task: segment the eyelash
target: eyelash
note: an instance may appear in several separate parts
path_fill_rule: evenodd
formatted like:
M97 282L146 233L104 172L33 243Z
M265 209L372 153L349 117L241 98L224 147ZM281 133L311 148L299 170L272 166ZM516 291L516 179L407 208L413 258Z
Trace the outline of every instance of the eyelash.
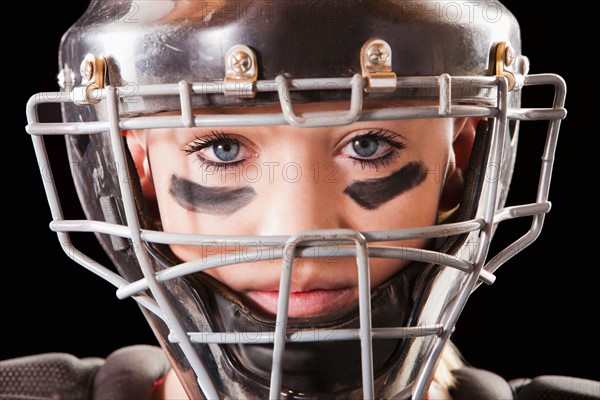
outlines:
M350 143L365 138L375 138L397 150L390 151L381 157L374 159L365 159L352 157L348 157L352 160L353 165L359 165L363 171L367 168L375 169L375 171L393 164L400 156L398 150L405 148L404 143L400 142L396 139L398 135L383 129L372 130L364 134L359 134L355 136L349 141L346 143Z
M354 165L359 165L361 169L372 168L376 170L386 167L394 163L396 159L400 156L398 150L405 148L404 144L396 140L397 135L383 129L372 130L364 134L357 134L347 143L366 138L374 138L397 150L390 151L384 155L375 159L365 159L354 157L349 157L352 161ZM211 134L203 137L198 137L191 143L187 144L184 150L188 155L195 155L203 167L206 167L207 171L219 171L229 168L233 168L245 161L245 159L226 163L221 163L210 160L200 155L200 151L222 141L237 141L224 132L212 131Z
M207 171L216 172L237 166L245 161L244 159L227 163L221 163L210 160L200 155L200 151L213 145L216 143L224 141L237 141L225 133L217 131L211 131L211 134L203 137L198 137L191 143L187 144L185 149L183 149L186 154L195 156L200 163L202 167L205 167Z

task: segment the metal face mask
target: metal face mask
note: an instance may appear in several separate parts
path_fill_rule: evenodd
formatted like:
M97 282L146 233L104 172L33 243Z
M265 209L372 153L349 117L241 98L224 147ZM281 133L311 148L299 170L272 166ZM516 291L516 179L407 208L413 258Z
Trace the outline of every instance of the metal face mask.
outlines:
M528 75L528 60L521 52L519 27L511 13L498 2L388 1L126 1L117 3L93 0L85 13L64 35L59 54L61 92L32 95L27 107L28 125L42 172L53 220L51 224L66 252L81 265L115 285L118 297L136 299L191 398L425 398L444 347L468 298L481 282L493 284L495 270L537 238L549 207L548 194L554 154L566 93L564 81L554 74ZM291 125L297 127L343 126L361 121L475 117L484 119L477 132L459 208L436 226L378 231L323 229L295 232L280 236L224 236L165 231L149 209L122 131L134 129ZM354 259L358 276L359 300L355 307L330 316L302 319L287 317L293 260L312 256L334 245L337 257ZM277 316L263 315L204 270L237 263L275 259L281 262ZM504 207L515 161L520 121L549 121L536 200L530 204ZM56 165L44 147L44 135L64 135L74 182L87 220L65 220L50 167ZM521 217L532 218L530 231L492 257L488 256L492 236L500 222ZM94 232L115 266L102 266L73 245L71 236L78 232ZM376 288L369 287L370 260L377 258L411 261L397 275ZM539 84L555 87L551 108L520 108L521 91ZM183 262L170 251L172 245L235 247L233 251ZM37 107L44 103L61 103L64 123L38 121ZM346 110L298 113L298 104L340 101L348 105ZM380 246L381 241L430 239L431 247L419 248ZM263 106L279 106L281 112L237 114L209 112L232 107L256 110ZM362 103L373 100L386 106L365 109Z

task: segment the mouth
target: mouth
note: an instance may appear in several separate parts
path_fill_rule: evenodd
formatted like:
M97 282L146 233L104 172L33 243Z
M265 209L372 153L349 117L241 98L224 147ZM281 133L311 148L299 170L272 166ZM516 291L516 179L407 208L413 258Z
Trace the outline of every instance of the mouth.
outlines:
M354 304L358 301L358 291L354 288L341 288L339 289L318 289L305 291L291 292L289 297L288 310L288 318L300 318L315 317L330 314ZM278 291L252 290L245 293L246 296L256 307L265 312L273 315L277 314L279 295Z

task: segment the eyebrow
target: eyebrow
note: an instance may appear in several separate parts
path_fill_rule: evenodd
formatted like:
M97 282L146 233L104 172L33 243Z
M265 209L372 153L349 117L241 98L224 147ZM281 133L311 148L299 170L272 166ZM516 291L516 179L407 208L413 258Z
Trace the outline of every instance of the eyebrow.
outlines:
M180 178L173 174L171 178L171 182L169 192L176 202L182 207L192 212L216 215L230 215L249 204L256 196L255 190L250 187L245 187L233 189L229 188L204 186L183 178Z
M392 174L381 178L376 178L352 182L343 192L349 196L358 204L362 207L368 210L373 210L403 193L417 186L424 181L427 175L427 170L424 164L420 162L410 162Z

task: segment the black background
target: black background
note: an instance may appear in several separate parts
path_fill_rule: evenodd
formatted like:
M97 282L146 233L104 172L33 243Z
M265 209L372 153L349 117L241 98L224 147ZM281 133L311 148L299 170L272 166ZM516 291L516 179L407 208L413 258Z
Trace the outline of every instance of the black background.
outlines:
M523 48L531 63L531 73L555 72L564 77L568 86L567 104L568 116L562 125L550 195L553 206L538 240L497 272L497 282L490 287L483 286L473 293L458 325L454 338L466 359L475 366L494 371L507 379L545 374L557 374L599 379L600 374L595 363L599 353L598 332L594 327L598 320L598 263L589 233L596 219L597 200L591 189L597 185L596 161L597 126L591 123L591 112L596 90L593 78L584 83L584 74L593 73L596 65L589 57L597 51L593 38L578 30L594 23L582 5L552 7L545 3L511 0L504 3L514 12L522 27ZM4 190L4 256L0 278L0 359L53 351L70 352L80 357L93 356L104 357L119 347L136 343L157 343L133 300L118 300L112 286L69 260L60 248L55 234L49 230L50 216L29 136L25 132L25 103L36 92L56 90L57 51L61 35L87 7L87 1L62 0L58 2L17 2L17 31L5 31L4 58L5 116L10 128L4 131L3 168ZM533 129L530 136L524 126L515 177L509 201L532 201L535 181L517 181L518 172L537 167L542 150L532 142L542 140L543 131ZM511 236L498 230L496 248Z

